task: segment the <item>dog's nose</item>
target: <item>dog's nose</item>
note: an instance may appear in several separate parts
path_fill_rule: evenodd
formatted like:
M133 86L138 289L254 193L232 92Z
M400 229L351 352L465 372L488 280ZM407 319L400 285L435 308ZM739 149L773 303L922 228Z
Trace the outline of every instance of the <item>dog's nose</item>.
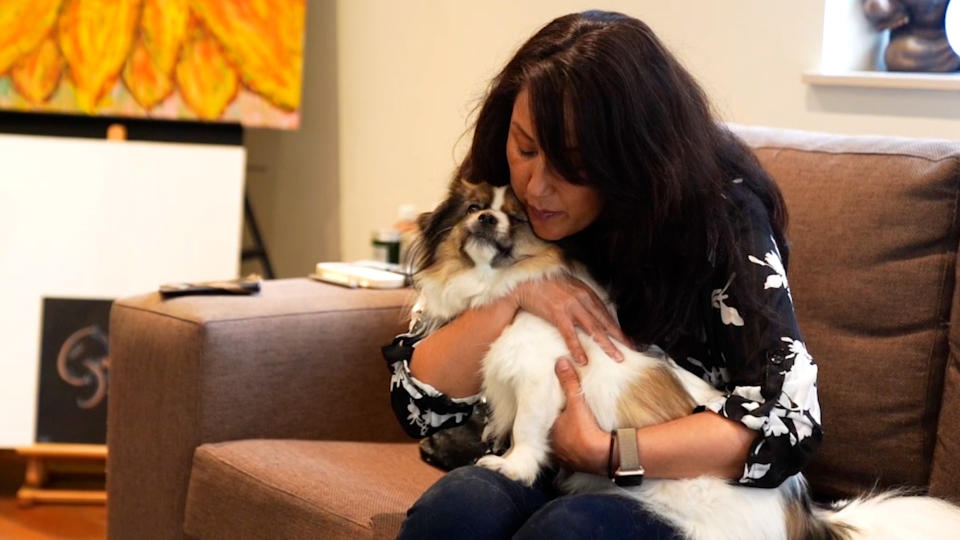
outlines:
M491 213L485 212L478 215L477 219L482 225L490 227L494 227L497 225L498 221L497 217Z

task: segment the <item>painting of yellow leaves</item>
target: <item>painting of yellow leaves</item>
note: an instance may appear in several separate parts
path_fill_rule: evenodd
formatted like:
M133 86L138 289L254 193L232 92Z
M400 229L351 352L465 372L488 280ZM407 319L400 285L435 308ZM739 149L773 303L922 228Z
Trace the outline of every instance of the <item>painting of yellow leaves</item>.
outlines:
M306 0L0 0L0 109L24 111L233 122L262 127L296 128L299 121Z

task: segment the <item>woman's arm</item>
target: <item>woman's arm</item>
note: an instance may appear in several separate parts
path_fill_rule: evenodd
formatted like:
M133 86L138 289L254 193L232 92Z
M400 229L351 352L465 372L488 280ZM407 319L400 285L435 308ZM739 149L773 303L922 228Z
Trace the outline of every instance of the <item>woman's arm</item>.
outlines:
M656 478L687 478L702 475L708 475L735 480L742 476L749 449L758 437L758 433L737 422L725 418L715 413L707 411L687 416L669 422L637 429L638 447L649 476ZM619 464L619 454L615 450L613 466L615 470Z
M514 297L506 296L490 304L468 310L418 343L410 363L410 372L413 377L432 386L442 393L454 399L470 396L479 393L481 385L481 361L489 346L512 321L519 307Z
M740 423L722 417L712 412L703 412L679 418L675 420L638 429L637 435L640 460L645 470L645 476L653 478L689 478L706 475L730 479L739 478L743 473L748 451L759 434ZM572 469L606 476L608 469L610 434L601 429L585 402L576 373L564 359L557 362L557 373L567 398L567 405L554 425L552 441L555 454ZM619 453L615 447L612 466L614 470L619 466Z

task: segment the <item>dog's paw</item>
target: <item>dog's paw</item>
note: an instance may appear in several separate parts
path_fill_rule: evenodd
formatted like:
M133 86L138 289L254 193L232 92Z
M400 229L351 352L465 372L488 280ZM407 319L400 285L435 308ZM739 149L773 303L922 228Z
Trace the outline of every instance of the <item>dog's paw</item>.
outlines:
M511 479L527 486L532 486L537 476L538 468L534 462L533 467L528 464L518 462L521 460L511 459L494 455L487 455L482 457L477 461L476 465L498 472Z

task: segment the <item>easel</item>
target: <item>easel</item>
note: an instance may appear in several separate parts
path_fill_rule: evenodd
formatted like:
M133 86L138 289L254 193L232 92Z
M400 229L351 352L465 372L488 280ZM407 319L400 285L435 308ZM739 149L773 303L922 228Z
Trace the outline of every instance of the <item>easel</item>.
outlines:
M22 506L30 506L36 503L101 504L106 503L106 491L101 489L66 489L45 487L49 477L50 465L57 463L73 463L83 470L73 472L91 473L104 470L107 453L106 445L80 444L38 443L31 446L16 448L16 452L27 459L24 485L17 492L18 503Z

